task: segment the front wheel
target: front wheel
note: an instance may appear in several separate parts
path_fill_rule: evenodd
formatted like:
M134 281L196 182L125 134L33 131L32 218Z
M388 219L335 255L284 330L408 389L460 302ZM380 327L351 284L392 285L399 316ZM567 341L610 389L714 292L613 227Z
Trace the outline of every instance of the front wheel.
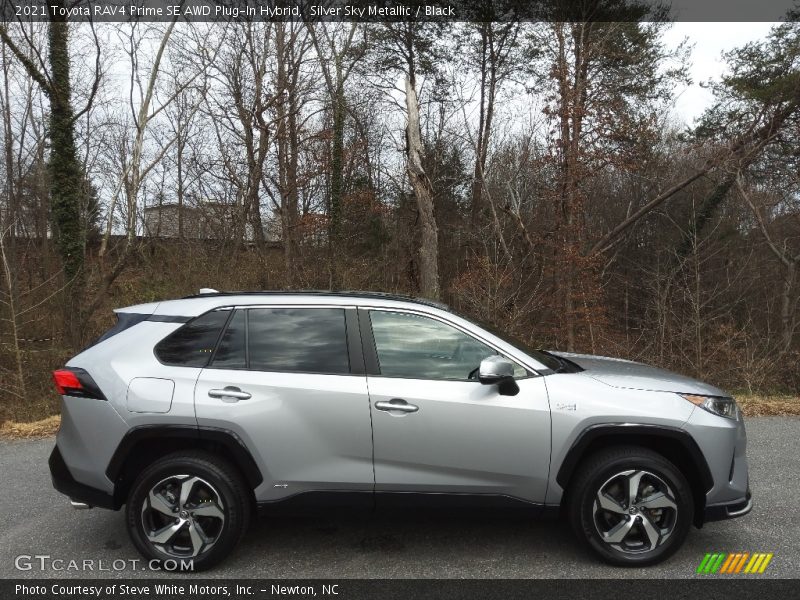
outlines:
M209 568L225 558L245 533L250 513L249 492L235 468L211 454L198 451L171 454L153 463L138 476L132 488L127 502L126 519L130 537L139 552L148 559L157 561L167 568L201 571Z
M693 498L688 482L672 463L659 454L648 449L632 446L611 448L600 452L581 466L570 487L569 517L577 534L594 552L607 562L621 566L643 566L660 562L672 555L684 542L693 519Z

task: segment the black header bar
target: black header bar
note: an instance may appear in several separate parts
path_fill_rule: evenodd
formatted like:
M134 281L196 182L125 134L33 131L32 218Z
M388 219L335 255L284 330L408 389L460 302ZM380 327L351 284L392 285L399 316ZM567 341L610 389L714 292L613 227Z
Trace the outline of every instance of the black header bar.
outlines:
M50 19L103 22L168 22L174 20L197 22L256 21L325 21L366 22L407 21L437 22L520 21L644 21L769 22L798 18L792 0L475 0L175 0L0 0L0 18L4 21L46 21Z

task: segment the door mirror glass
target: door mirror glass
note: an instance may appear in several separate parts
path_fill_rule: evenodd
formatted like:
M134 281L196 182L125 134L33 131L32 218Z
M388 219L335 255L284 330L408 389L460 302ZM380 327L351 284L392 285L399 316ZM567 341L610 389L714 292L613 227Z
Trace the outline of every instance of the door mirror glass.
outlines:
M498 390L501 395L516 395L519 391L518 385L514 379L514 365L511 361L504 357L499 355L493 355L482 360L479 369L479 381L485 385L489 385L498 384Z

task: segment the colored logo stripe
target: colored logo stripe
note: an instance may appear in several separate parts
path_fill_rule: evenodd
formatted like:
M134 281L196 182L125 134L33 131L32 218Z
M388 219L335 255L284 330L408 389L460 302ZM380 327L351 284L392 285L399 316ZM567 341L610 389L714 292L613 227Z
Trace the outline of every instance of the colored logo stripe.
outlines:
M722 574L755 573L764 573L768 565L774 556L773 553L756 553L752 554L745 552L743 553L706 553L703 559L695 571L699 574L713 574L718 573Z
M735 573L739 573L743 567L745 563L745 562L749 556L749 552L744 552L746 553L742 553L740 558L735 566L734 570L732 571Z
M696 573L705 573L705 569L707 565L710 560L711 554L707 553L706 553L703 559L698 567L696 571Z
M697 570L697 573L715 573L718 571L727 555L726 553L714 553L712 554L706 554L703 560Z
M720 573L726 573L730 572L731 565L735 562L739 555L734 553L735 554L729 554L727 558L724 562L720 570Z

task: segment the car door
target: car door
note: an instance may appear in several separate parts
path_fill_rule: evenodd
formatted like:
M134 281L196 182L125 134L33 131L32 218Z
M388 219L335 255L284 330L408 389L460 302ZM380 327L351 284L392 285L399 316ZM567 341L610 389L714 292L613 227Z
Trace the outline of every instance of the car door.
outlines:
M273 500L307 491L342 490L372 491L374 485L369 404L355 310L336 306L270 306L241 308L234 311L207 368L202 370L196 385L195 402L197 421L201 427L220 427L233 430L255 454L254 458L261 469L265 482L255 491L259 501Z
M366 353L374 353L374 360L368 360L368 382L373 426L376 492L418 492L488 494L508 496L536 503L543 503L546 495L550 454L550 413L544 381L518 365L515 370L519 393L513 396L500 395L497 385L484 385L469 376L485 357L498 353L496 349L443 319L411 311L388 309L360 309Z

